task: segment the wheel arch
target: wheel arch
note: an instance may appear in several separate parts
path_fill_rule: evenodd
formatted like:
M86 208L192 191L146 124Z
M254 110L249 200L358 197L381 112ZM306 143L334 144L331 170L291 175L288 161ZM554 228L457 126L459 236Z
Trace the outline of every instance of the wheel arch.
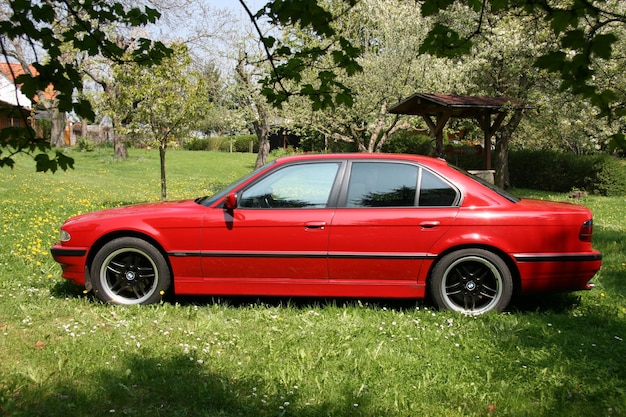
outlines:
M438 262L445 256L453 252L466 249L481 249L492 253L502 259L510 270L513 283L513 293L514 295L520 292L522 287L521 284L521 276L514 259L505 252L494 246L476 243L467 243L450 247L438 254L435 260L431 264L429 268L426 280L426 285L427 291L431 284L433 270Z
M91 266L96 255L104 245L118 238L128 237L132 237L144 240L145 241L155 247L163 256L167 264L170 273L171 281L171 288L173 291L174 285L174 276L171 263L167 253L159 242L151 236L140 232L128 230L121 230L106 234L97 239L91 247L88 253L85 265L85 281L87 286L87 281L91 286Z

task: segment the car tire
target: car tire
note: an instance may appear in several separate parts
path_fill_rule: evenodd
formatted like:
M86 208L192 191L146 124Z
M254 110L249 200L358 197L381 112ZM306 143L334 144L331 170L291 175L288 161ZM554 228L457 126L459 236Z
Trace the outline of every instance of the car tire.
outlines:
M430 293L434 301L440 309L451 310L470 315L477 315L492 311L501 311L509 304L513 291L513 282L510 270L502 258L489 251L481 249L463 249L445 255L438 261L432 271L430 283Z
M95 295L104 302L113 304L128 305L140 304L144 305L158 302L162 297L171 284L170 270L163 254L151 244L139 238L131 237L121 237L113 240L105 244L97 253L91 265L91 281Z

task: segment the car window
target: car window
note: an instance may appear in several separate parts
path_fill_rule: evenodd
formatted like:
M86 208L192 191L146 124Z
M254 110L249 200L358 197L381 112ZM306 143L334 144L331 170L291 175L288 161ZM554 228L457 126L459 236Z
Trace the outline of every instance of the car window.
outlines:
M327 207L330 195L340 164L336 162L326 162L324 163L312 163L287 166L271 173L240 193L238 205L242 207L259 208L320 208Z
M458 193L454 188L442 179L429 171L423 169L420 183L419 206L453 206L456 202Z
M354 162L352 165L350 179L348 185L346 207L382 207L415 206L418 172L419 168L415 165L395 163Z

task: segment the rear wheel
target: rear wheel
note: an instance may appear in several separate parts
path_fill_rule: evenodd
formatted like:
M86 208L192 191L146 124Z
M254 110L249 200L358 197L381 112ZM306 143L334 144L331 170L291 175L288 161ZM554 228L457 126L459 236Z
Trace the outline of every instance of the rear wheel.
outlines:
M143 304L150 304L159 301L170 285L171 281L169 268L163 255L157 248L142 239L131 237L123 237L111 241L104 245L97 253L91 267L91 279L94 291L97 297L105 302L124 305Z
M434 266L430 283L430 291L433 298L439 308L461 312L470 315L476 315L485 313L489 311L502 311L508 304L511 298L513 290L513 285L511 273L505 262L498 256L488 251L480 249L464 249L446 255Z

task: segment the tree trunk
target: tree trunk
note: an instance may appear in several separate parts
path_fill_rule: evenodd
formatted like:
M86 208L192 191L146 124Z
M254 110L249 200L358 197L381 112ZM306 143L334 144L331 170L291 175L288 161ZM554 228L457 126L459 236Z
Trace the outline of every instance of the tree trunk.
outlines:
M259 116L261 120L253 123L254 130L257 135L259 142L259 148L255 165L254 169L257 169L261 167L266 164L267 158L269 154L270 147L269 136L269 126L266 118L262 118L265 116L265 112L259 111Z
M115 120L113 120L112 125L110 132L110 137L113 143L114 152L114 156L125 160L128 156L128 151L126 146L124 142L119 139L116 133L116 126L121 125Z
M159 148L160 159L161 181L161 200L166 200L167 196L166 172L166 166L165 161L167 142L162 142Z
M47 109L50 115L51 119L51 145L57 147L65 147L65 136L64 134L66 125L64 115L64 113L59 112L57 106L52 106Z
M240 57L235 69L241 83L248 89L250 93L244 97L244 102L250 107L256 108L258 119L252 123L255 132L259 141L259 148L255 165L255 170L266 164L267 158L269 154L270 146L269 140L270 128L269 120L270 116L269 111L267 107L268 105L262 97L255 93L255 85L252 80L252 75L245 70L246 60L245 53L244 56Z
M497 161L495 177L495 184L499 187L505 189L510 188L509 166L508 157L509 143L513 133L521 121L523 116L523 110L516 110L511 117L508 123L500 129L500 134L496 141L496 149Z
M88 125L89 123L87 119L83 118L81 118L81 137L86 138L88 137Z
M114 132L111 134L113 135L114 155L114 156L122 159L126 159L128 156L128 151L126 146L125 143L118 139Z
M497 161L495 176L495 185L501 188L506 189L510 187L509 180L509 166L508 161L509 137L502 135L496 142L496 146L495 148Z

